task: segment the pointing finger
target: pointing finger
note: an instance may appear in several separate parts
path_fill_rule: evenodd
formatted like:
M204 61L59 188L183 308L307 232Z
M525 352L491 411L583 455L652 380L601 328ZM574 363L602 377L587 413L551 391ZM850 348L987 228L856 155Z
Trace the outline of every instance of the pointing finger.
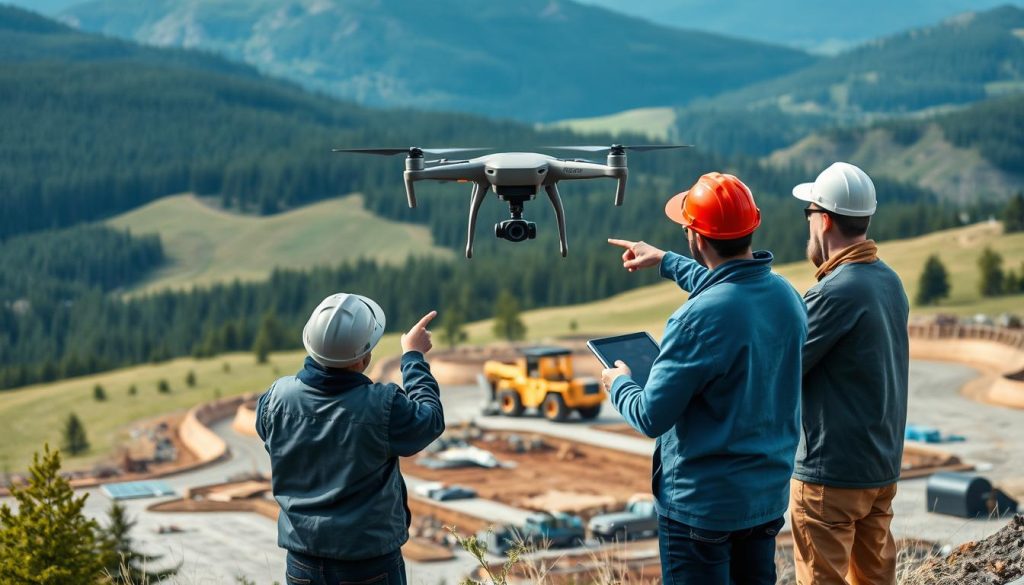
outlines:
M421 328L425 329L430 323L437 315L437 311L433 310L424 316L413 328Z
M628 249L632 248L636 243L627 240L617 239L608 238L608 243L615 246L622 247Z
M616 367L626 367L626 363L621 360L616 360L615 363Z

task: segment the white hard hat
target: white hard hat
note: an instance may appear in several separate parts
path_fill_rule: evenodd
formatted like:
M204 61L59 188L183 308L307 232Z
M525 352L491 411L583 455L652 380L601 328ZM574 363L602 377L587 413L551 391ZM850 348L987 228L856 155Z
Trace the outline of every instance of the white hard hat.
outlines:
M303 344L309 355L318 363L326 367L341 368L355 364L372 351L383 335L386 323L384 312L378 304L369 298L354 294L338 293L325 298L312 313L303 330Z
M872 216L875 212L877 204L875 188L871 179L865 172L856 166L843 162L836 162L820 173L814 182L797 185L793 190L795 198L814 203L822 208L840 215L856 217Z

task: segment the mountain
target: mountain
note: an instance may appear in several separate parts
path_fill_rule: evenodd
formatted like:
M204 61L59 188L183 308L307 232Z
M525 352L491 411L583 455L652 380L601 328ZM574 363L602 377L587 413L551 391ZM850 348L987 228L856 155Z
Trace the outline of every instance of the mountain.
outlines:
M160 46L202 48L254 65L266 73L296 81L306 87L372 105L452 110L534 121L605 114L638 107L679 104L785 74L813 63L816 59L800 51L708 33L670 28L566 0L530 0L483 3L467 0L437 0L429 3L410 0L187 0L96 0L68 8L62 18L80 28Z
M690 28L791 46L822 53L834 53L875 38L926 25L954 14L974 10L983 10L1006 4L1008 0L901 0L897 2L882 0L791 0L768 2L756 0L590 0L578 0L584 3L601 6L665 25Z
M989 11L964 13L935 25L881 38L830 59L823 59L801 70L715 97L713 106L720 109L762 107L777 107L789 114L824 113L836 118L862 117L869 114L902 114L946 106L966 104L996 95L1024 91L1024 9L1012 6L1003 6Z
M836 160L848 161L872 170L872 174L918 185L954 202L1005 201L1011 195L1024 189L1024 147L1019 139L1024 133L1024 96L1012 96L978 104L957 112L923 119L884 122L864 128L838 129L812 134L789 147L773 153L768 159L773 165L783 168L819 169Z

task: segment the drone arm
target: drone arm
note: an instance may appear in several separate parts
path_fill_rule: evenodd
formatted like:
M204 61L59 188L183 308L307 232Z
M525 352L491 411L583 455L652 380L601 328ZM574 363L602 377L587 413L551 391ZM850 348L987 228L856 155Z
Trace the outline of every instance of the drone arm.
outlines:
M549 164L550 170L547 179L549 181L589 179L605 177L613 178L617 180L615 199L614 203L617 207L622 205L625 195L628 170L625 166L611 166L594 163L578 161L553 161Z
M560 252L562 257L566 257L568 252L565 219L563 205L556 184L552 183L544 186L556 216L559 232Z
M467 243L465 254L467 259L472 258L473 245L474 241L477 218L480 207L490 187L489 183L485 182L475 182L473 187L470 205L469 214Z
M411 174L413 180L463 181L472 181L477 182L486 181L483 164L475 162L457 162L459 163L442 164L415 171L411 171L407 172L407 178Z

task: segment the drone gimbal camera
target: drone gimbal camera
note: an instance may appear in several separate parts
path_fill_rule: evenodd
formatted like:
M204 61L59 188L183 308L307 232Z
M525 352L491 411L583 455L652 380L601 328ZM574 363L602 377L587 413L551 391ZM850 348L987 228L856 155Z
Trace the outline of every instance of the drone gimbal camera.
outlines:
M544 147L549 149L596 153L607 152L606 164L580 159L562 159L542 154L523 152L502 152L465 160L425 160L425 155L442 156L459 153L489 150L482 148L448 148L444 149L406 148L375 148L333 149L338 152L384 155L406 154L404 178L409 208L416 208L414 182L424 180L467 182L473 183L470 203L466 257L471 259L478 212L488 192L493 189L497 197L509 206L510 218L495 224L495 237L512 242L522 242L536 237L536 224L523 219L525 202L535 199L538 190L543 187L554 210L558 225L561 256L566 257L568 252L564 211L557 185L558 181L603 178L614 178L617 182L614 204L619 207L624 201L628 173L626 151L643 151L682 148L690 145L661 145L625 146L616 144L609 146L570 146Z

